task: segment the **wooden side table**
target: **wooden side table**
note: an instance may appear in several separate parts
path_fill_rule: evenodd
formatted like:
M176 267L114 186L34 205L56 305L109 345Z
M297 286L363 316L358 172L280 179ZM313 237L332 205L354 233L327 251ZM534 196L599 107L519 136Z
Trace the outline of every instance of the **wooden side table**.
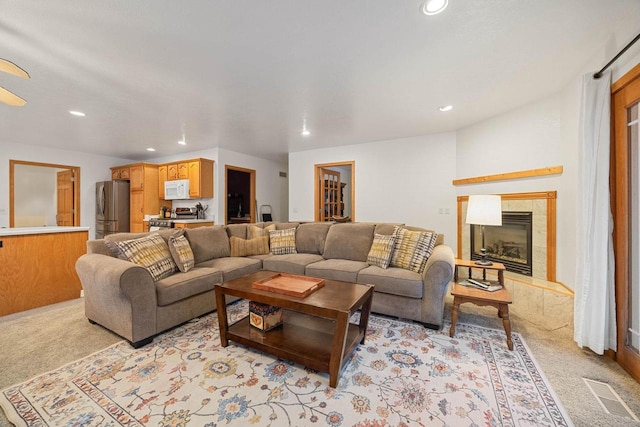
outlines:
M467 303L472 303L479 306L491 306L498 309L498 315L502 320L507 339L507 345L509 350L513 350L513 343L511 337L511 328L508 307L512 302L509 292L504 287L504 280L503 273L505 269L503 264L494 262L492 266L480 266L475 264L474 261L462 260L455 260L454 282L451 291L454 298L452 313L450 332L450 337L454 336L458 313L460 304ZM483 280L486 280L486 270L497 270L498 274L498 283L502 285L503 289L492 292L461 285L457 283L458 277L457 267L465 267L469 268L469 276L471 278L472 268L482 268Z

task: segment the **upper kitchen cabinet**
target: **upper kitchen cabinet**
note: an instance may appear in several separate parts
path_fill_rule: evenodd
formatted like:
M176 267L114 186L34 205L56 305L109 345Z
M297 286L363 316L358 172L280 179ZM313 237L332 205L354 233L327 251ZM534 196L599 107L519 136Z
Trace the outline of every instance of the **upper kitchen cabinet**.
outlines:
M183 160L172 163L159 165L158 174L159 189L161 197L164 193L164 182L174 180L189 179L189 198L213 198L213 169L214 161L202 158L197 159Z
M191 198L214 198L213 185L213 169L214 161L200 158L200 159L189 160L188 165L189 192Z
M111 172L112 180L129 180L130 178L130 168L127 166L123 167L114 167L110 168Z

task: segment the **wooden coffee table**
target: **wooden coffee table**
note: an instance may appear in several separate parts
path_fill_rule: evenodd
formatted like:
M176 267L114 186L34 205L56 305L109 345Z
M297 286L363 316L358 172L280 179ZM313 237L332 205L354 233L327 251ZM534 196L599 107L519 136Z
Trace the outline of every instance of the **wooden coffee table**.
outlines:
M364 344L373 295L373 286L330 280L325 280L324 286L306 297L302 298L251 288L254 282L277 273L269 271L262 271L215 286L215 290L221 342L222 347L228 346L230 340L291 361L299 363L309 368L329 373L330 377L329 386L337 387L340 372L346 360L359 344ZM225 294L261 303L283 307L283 325L264 333L251 325L248 316L230 326L227 318ZM350 318L359 308L361 312L359 325L349 323Z

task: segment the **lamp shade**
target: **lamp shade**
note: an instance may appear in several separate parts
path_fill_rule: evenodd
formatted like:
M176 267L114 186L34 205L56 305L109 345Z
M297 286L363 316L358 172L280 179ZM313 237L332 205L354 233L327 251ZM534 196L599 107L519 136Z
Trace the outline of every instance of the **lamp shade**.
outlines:
M466 224L487 225L502 226L501 195L471 195L468 200L466 220Z

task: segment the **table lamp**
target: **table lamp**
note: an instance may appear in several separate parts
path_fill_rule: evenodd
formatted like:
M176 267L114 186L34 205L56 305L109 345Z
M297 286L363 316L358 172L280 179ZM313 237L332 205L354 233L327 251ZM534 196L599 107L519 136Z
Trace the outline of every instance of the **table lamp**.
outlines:
M480 230L482 242L481 256L481 260L476 261L475 264L485 266L493 265L491 261L487 260L487 256L485 246L485 236L484 229L485 225L502 226L501 195L471 195L468 199L466 223L481 226Z

